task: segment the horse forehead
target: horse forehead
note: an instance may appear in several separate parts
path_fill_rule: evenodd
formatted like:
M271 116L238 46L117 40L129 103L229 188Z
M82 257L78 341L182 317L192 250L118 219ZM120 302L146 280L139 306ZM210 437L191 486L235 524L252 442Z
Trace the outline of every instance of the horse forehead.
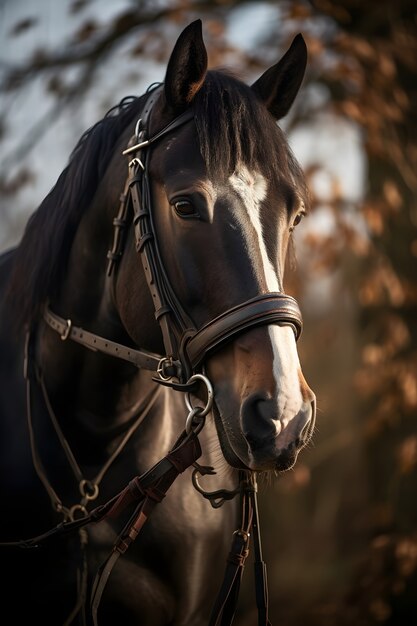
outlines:
M268 186L266 178L258 171L254 170L249 171L246 166L242 165L229 177L229 183L234 190L240 197L247 215L242 218L242 211L237 211L236 216L237 220L240 224L250 250L257 249L258 253L256 256L261 262L256 271L261 280L264 280L269 291L279 291L279 282L277 272L268 254L266 239L265 237L266 225L262 223L261 214L261 209L262 201L267 197ZM252 226L251 232L247 228L248 222Z
M266 198L268 189L267 180L260 171L254 170L250 171L245 165L240 165L228 179L229 183L234 191L238 193L245 207L250 215L255 211L258 211L262 201Z

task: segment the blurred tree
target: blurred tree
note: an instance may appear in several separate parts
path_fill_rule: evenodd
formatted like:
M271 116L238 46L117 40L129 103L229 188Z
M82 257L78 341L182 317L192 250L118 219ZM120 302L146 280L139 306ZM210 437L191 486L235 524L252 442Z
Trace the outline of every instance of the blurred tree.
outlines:
M345 0L334 3L323 0L311 0L311 18L330 17L337 28L321 31L316 47L333 56L333 63L320 63L320 74L314 79L328 88L331 95L329 105L341 115L353 120L362 128L368 166L366 196L357 208L357 217L363 216L367 228L365 240L343 218L344 209L336 188L331 206L338 214L335 231L330 242L319 237L312 241L313 248L322 250L323 265L342 267L341 282L350 288L350 300L357 308L360 362L353 379L361 423L355 436L364 439L364 480L367 485L366 509L345 511L369 542L352 579L344 602L337 606L327 606L327 619L336 624L387 624L399 626L417 623L417 510L415 496L417 488L417 441L416 428L417 406L417 263L417 171L417 6L411 1L361 3L354 0ZM350 536L346 517L339 526L340 539ZM327 623L322 615L318 623Z
M333 16L341 31L332 44L344 62L346 76L329 78L335 106L363 126L368 160L368 189L361 210L368 226L369 244L359 264L352 286L357 289L362 357L362 363L356 374L356 388L360 397L359 411L363 417L369 490L368 508L363 518L364 528L369 532L370 544L362 564L361 574L352 589L349 623L382 623L396 625L417 623L417 510L415 496L417 489L417 441L416 428L417 406L417 263L417 170L417 6L412 1L361 3L349 0L333 5L325 1L316 0L312 3L315 10Z
M41 80L46 93L52 96L50 109L25 129L21 142L9 156L0 179L0 193L11 208L16 191L34 178L29 162L21 160L36 144L47 127L67 108L92 95L99 71L122 46L125 57L165 62L179 30L195 17L202 17L211 65L231 65L239 75L255 75L276 59L296 32L304 32L311 58L304 88L305 98L299 98L287 124L290 133L328 113L353 123L360 130L367 161L366 196L358 201L346 200L336 179L324 204L313 182L323 163L312 163L307 172L312 182L313 215L325 206L333 225L332 231L306 230L300 244L308 263L288 279L301 297L319 277L330 276L333 298L325 313L304 312L314 329L303 346L313 384L321 391L325 413L334 415L334 421L319 427L316 448L306 451L293 472L262 492L266 554L270 567L272 621L284 626L371 625L409 626L417 622L417 437L417 263L417 8L414 0L371 0L365 4L356 0L279 0L265 4L275 9L278 34L273 28L255 48L231 43L226 34L225 21L240 7L256 4L229 0L172 0L168 2L136 1L107 21L86 11L96 5L90 0L73 0L68 6L71 14L80 16L70 38L57 48L38 49L19 65L3 65L0 91L8 100L34 80ZM254 626L252 595L243 595L238 626ZM27 16L15 24L10 35L17 38L38 24L28 7ZM8 135L8 107L0 117L0 140ZM4 208L2 217L13 221L13 214ZM76 69L76 81L69 70Z

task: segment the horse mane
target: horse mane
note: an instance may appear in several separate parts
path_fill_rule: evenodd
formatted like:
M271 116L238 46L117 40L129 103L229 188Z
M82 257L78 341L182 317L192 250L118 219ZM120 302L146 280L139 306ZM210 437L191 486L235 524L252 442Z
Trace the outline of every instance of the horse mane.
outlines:
M73 239L83 213L88 207L113 154L114 147L124 129L138 116L147 97L147 92L140 97L126 97L108 111L104 117L83 134L70 156L68 164L49 193L29 220L20 243L14 252L14 259L7 296L12 301L16 325L31 324L37 319L46 300L56 295L65 271ZM194 115L202 154L211 178L234 172L240 162L250 168L261 162L267 166L269 176L294 186L308 207L308 192L303 173L292 153L282 131L251 88L225 71L209 71L203 85L193 101Z
M193 105L201 152L211 178L232 174L241 162L250 169L255 168L260 162L266 169L268 176L293 186L308 209L309 203L309 194L304 174L289 146L284 134L264 105L252 89L226 70L208 72L203 86L197 93L193 101Z
M89 205L113 154L113 149L122 132L137 115L143 106L145 95L139 98L130 96L124 98L107 112L104 117L85 132L81 137L72 152L67 165L58 178L54 186L29 219L21 240L14 252L13 266L6 296L13 304L16 325L30 324L37 318L46 299L56 293L64 273L73 239L83 213Z

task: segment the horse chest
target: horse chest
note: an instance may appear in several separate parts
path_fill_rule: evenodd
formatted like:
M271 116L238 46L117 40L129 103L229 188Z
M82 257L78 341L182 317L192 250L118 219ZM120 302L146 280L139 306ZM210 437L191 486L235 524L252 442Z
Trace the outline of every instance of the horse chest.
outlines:
M140 615L143 626L155 626L174 622L179 626L206 625L213 598L221 582L228 550L235 513L234 504L228 502L223 510L213 510L207 502L190 491L189 498L178 501L172 492L155 511L125 558L120 559L113 571L102 600L101 614L104 626L112 624L112 605L116 602L127 624L129 619ZM106 556L115 538L115 529L106 524L100 527L91 528L89 532L90 538L91 562L98 566ZM183 494L184 490L178 489Z

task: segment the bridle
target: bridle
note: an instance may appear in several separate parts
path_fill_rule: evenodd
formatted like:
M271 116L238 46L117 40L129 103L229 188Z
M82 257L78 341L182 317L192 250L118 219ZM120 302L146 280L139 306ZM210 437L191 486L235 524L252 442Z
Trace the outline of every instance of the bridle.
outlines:
M78 327L73 326L72 322L57 315L47 306L43 317L48 325L60 334L62 340L71 339L89 348L129 361L138 367L153 370L159 375L154 379L160 383L183 389L192 375L199 371L209 355L223 346L237 335L255 326L275 324L292 326L297 340L302 330L302 317L296 299L284 293L262 293L225 311L198 329L178 299L163 262L156 233L150 186L148 165L151 147L161 139L183 125L193 120L192 108L177 117L160 131L146 139L150 115L162 87L158 87L151 92L128 148L122 153L129 157L128 174L117 215L113 221L113 244L108 253L108 276L112 274L123 253L126 230L129 226L129 217L133 214L136 248L141 258L148 286L155 309L155 317L161 328L166 355L158 355L124 346Z
M255 550L255 585L259 625L268 625L266 572L261 549L256 494L256 477L249 472L240 471L239 487L233 491L205 492L198 483L198 475L214 473L213 468L201 466L196 462L201 454L198 436L213 402L213 394L210 382L202 372L208 356L241 333L256 326L275 324L291 326L297 340L302 330L302 317L295 299L284 293L262 293L227 310L198 328L187 313L176 295L163 262L155 227L148 168L151 147L162 138L193 119L192 108L180 115L158 132L147 138L150 115L161 90L162 85L150 92L140 119L136 125L135 132L123 154L128 156L128 174L117 214L113 221L113 242L108 254L108 277L112 276L123 253L126 232L132 215L137 250L141 258L145 275L163 337L165 354L161 355L117 343L74 325L71 320L60 317L47 304L44 311L44 321L66 341L70 339L90 349L128 361L137 367L155 372L154 381L184 392L189 412L186 427L168 454L144 474L131 480L124 490L107 502L87 513L82 503L84 517L66 520L53 529L36 538L12 543L21 547L34 547L52 537L81 529L88 524L118 514L133 502L137 503L134 513L114 544L113 550L97 574L92 594L93 623L97 624L97 612L104 586L117 559L137 536L156 504L160 502L177 476L190 466L194 466L193 481L195 488L217 508L226 500L240 494L241 514L238 530L234 534L223 583L215 602L208 626L228 625L233 620L243 568L248 553L249 535L253 534ZM201 380L205 383L208 399L205 407L193 407L190 393ZM26 354L26 370L30 371L30 355ZM29 388L30 374L26 373Z

